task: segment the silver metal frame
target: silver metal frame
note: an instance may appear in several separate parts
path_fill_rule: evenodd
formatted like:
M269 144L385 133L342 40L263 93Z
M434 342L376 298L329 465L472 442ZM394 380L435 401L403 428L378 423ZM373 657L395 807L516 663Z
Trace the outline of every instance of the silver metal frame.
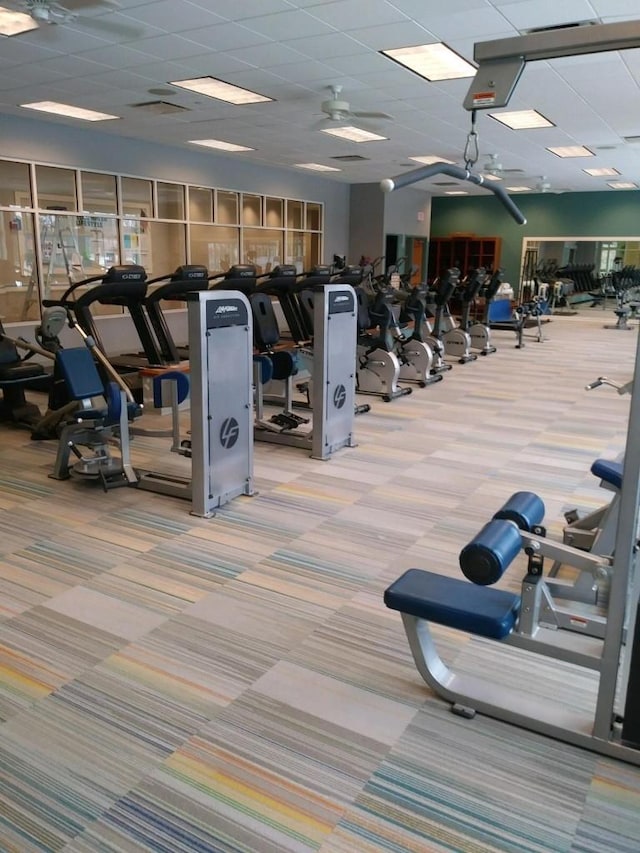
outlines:
M545 699L533 697L517 689L500 686L480 677L456 674L448 668L439 655L427 621L404 613L402 619L416 666L425 682L441 697L452 703L453 709L469 717L477 712L640 766L640 750L622 743L620 720L624 710L629 679L640 676L630 672L630 641L640 627L636 622L640 592L640 573L636 569L637 522L640 499L640 441L637 434L640 421L640 335L637 348L615 546L615 554L612 565L608 612L602 637L588 636L539 624L535 608L543 605L544 584L537 592L523 584L523 602L517 629L503 639L503 643L581 666L599 673L597 694L594 706L589 712L574 711ZM576 560L580 570L591 571L604 558L576 551ZM560 559L575 550L558 543L554 547ZM523 539L530 545L535 545L535 538L523 533Z

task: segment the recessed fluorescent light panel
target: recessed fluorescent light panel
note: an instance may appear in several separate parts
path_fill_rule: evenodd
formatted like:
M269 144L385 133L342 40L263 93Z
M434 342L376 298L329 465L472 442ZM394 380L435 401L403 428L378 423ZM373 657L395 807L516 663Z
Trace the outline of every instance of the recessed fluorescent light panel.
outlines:
M38 22L29 15L21 12L16 12L0 6L0 35L11 36L26 32L38 28Z
M482 176L485 181L491 181L495 182L503 180L502 179L502 178L496 175L491 174L482 172Z
M608 186L614 189L634 189L638 188L638 185L632 182L619 181L617 182L608 182Z
M564 158L595 156L593 152L584 146L563 146L559 147L548 147L547 150L559 157Z
M299 163L294 165L298 166L297 167L319 172L336 172L341 171L341 169L321 164L315 163Z
M387 137L353 126L345 126L343 127L322 129L321 132L350 141L360 143L364 142L386 140Z
M507 185L506 190L510 192L521 192L530 191L531 188L527 186L508 186Z
M24 108L49 113L56 115L88 121L100 121L118 119L118 116L95 111L53 101L44 101L21 104L20 106Z
M598 177L602 177L619 175L621 174L617 169L610 167L601 167L603 168L584 169L583 171L591 176Z
M413 161L425 165L431 165L437 162L441 162L449 164L453 164L454 161L449 160L435 155L426 155L424 156L412 156L408 158Z
M445 191L446 196L447 195L454 196L466 195L469 193L465 191Z
M273 99L243 88L225 82L209 76L205 77L173 81L169 84L175 86L205 95L209 97L237 105L241 105L274 101Z
M519 110L517 111L507 111L489 114L492 118L513 129L517 130L522 129L531 129L556 126L553 123L536 110Z
M476 67L446 45L442 43L431 43L433 44L420 45L379 51L384 55L409 69L430 82L471 77L476 74Z
M256 150L252 148L216 139L204 139L200 140L189 140L190 143L228 152L243 152Z

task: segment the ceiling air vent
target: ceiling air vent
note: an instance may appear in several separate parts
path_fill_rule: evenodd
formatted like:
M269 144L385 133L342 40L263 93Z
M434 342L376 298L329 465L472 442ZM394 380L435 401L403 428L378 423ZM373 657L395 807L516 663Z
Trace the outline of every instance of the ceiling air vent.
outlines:
M631 144L640 144L640 135L632 135L630 136L624 136L623 138L626 143Z
M457 184L457 182L453 181L435 182L434 180L433 185L436 186L453 186Z
M165 101L158 100L156 101L138 103L129 105L134 109L153 115L168 115L178 113L184 111L189 111L188 108Z
M336 160L343 162L352 162L365 161L371 159L361 155L353 154L351 155L346 155L334 156L330 158Z
M601 19L587 19L585 20L565 23L548 26L526 29L519 31L524 35L566 29L586 27L603 23Z

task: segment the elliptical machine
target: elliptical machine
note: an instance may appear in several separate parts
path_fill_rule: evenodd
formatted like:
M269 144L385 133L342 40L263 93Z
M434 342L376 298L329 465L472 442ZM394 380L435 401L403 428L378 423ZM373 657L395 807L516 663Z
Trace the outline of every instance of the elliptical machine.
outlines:
M496 347L491 345L489 327L483 322L470 320L470 309L473 302L487 282L488 275L485 268L481 267L472 271L469 275L462 292L463 311L461 321L461 327L469 334L472 349L479 350L479 354L484 356L496 352ZM500 284L499 277L495 290Z
M454 267L447 270L441 277L435 298L436 308L436 315L433 335L441 341L446 355L455 357L460 364L464 364L476 360L478 356L470 352L471 344L471 338L467 331L460 327L451 328L443 332L443 322L445 318L452 322L451 316L448 307L449 300L460 282L460 270Z

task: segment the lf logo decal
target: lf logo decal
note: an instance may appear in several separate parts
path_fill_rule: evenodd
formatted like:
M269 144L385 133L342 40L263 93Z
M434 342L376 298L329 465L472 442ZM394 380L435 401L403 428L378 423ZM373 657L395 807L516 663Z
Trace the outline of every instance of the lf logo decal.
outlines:
M341 409L344 405L346 401L346 389L344 385L340 384L336 388L334 392L333 397L334 404L337 409Z
M226 449L231 449L237 442L239 435L239 424L235 418L231 417L224 420L221 427L219 436L221 445Z

